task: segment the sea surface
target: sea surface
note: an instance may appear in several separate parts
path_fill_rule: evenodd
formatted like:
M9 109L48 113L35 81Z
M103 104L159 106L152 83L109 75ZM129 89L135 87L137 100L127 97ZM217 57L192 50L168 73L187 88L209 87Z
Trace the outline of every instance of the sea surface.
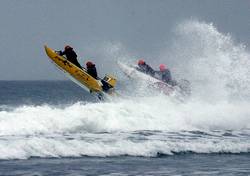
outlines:
M249 109L244 113L239 112L241 116L247 115L247 117L227 118L227 114L222 115L221 111L214 114L218 107L213 108L209 106L209 110L190 109L190 106L194 107L194 103L174 101L163 95L155 95L151 97L140 96L113 99L105 102L101 102L70 81L0 81L0 175L135 175L250 175L250 150ZM227 105L223 104L224 110ZM192 111L200 111L195 113Z

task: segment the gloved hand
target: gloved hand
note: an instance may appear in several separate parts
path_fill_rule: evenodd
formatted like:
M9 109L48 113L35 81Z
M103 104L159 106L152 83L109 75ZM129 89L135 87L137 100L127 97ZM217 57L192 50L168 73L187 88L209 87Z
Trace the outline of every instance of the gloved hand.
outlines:
M62 56L62 51L60 50L58 51L54 51L61 56Z

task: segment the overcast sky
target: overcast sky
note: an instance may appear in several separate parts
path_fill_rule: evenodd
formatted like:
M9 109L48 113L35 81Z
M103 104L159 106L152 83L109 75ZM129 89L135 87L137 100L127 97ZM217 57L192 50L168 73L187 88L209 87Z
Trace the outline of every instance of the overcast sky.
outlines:
M212 22L222 33L230 33L237 42L246 44L248 49L250 45L250 0L69 0L1 0L0 11L0 20L1 24L0 31L0 80L15 80L64 79L48 60L44 52L43 45L47 44L51 47L57 49L62 49L66 43L73 46L77 52L79 57L80 63L83 64L87 59L91 58L99 65L103 64L102 56L98 50L106 43L120 43L125 47L127 51L139 57L151 57L157 54L170 37L173 26L183 20L194 18L205 21L209 23ZM104 71L110 70L106 65Z

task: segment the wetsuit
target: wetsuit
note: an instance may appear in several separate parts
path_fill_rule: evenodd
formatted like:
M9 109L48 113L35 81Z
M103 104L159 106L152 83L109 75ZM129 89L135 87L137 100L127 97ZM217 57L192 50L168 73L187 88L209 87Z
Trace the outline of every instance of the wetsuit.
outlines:
M93 78L98 79L98 77L95 65L94 64L92 65L87 67L87 73L93 77Z
M149 65L145 64L139 64L138 67L139 65L138 70L149 75L154 76L155 72Z
M99 79L97 73L96 68L94 64L93 64L89 66L87 66L87 73L93 77L93 78L98 79ZM102 87L105 92L109 90L109 89L113 87L106 82L107 81L101 80L102 84Z
M66 55L67 60L69 61L78 67L82 69L81 65L78 63L77 59L77 55L73 49L71 48L69 49L67 49L62 52L60 52L60 54L61 56Z
M168 84L172 85L172 79L170 71L167 69L163 71L157 71L158 76L159 74L159 79L160 79L164 82L168 83Z

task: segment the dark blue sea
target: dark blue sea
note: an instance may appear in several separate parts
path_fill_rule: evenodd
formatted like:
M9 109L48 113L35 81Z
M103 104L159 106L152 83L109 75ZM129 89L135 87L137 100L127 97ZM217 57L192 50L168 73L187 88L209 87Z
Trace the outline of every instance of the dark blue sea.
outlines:
M182 102L174 96L167 96L160 93L156 94L145 93L141 94L134 93L128 88L119 92L122 96L114 97L106 101L100 101L70 81L0 81L0 175L34 175L39 176L46 175L110 175L114 176L133 175L237 175L250 175L250 111L248 101L238 100L217 100L212 102L204 98L191 97ZM117 85L121 91L123 85Z

